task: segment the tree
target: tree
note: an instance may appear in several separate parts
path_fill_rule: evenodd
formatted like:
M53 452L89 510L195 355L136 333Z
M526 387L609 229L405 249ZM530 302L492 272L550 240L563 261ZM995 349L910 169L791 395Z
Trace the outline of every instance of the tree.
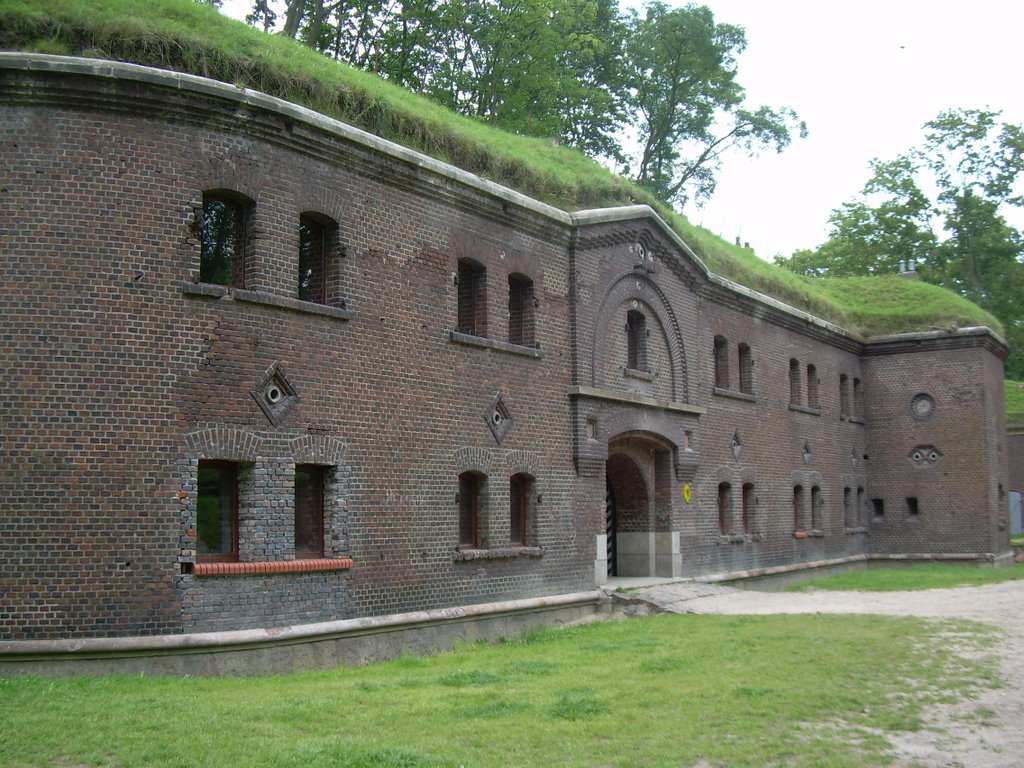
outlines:
M692 196L701 201L713 194L720 156L727 150L739 147L752 154L767 146L781 152L790 142L794 131L805 137L807 128L790 108L744 108L745 91L736 80L736 57L747 46L743 28L715 22L712 12L706 7L693 5L672 9L661 1L648 4L643 16L633 11L625 44L630 94L627 102L640 143L635 172L636 180L666 201L685 202Z
M821 276L877 274L896 271L901 260L915 259L924 280L950 288L988 310L1003 323L1011 349L1006 371L1015 378L1024 377L1024 242L1020 231L1006 223L1006 213L1024 205L1020 187L1024 176L1024 133L1019 126L1000 122L998 112L975 110L948 110L926 124L924 144L891 162L872 161L872 175L859 198L832 211L829 239L816 251L799 251L791 257L776 259L777 263L799 273Z
M736 78L736 59L746 43L741 27L716 23L710 9L692 5L673 10L655 1L643 13L622 14L616 0L285 0L283 33L363 70L371 71L462 114L519 133L551 139L626 168L636 167L635 179L667 202L707 199L713 193L720 159L725 152L739 150L754 154L768 147L781 152L796 134L806 135L806 128L790 108L748 107ZM255 0L249 23L272 24L271 0ZM622 147L628 127L636 130L642 146L630 164Z

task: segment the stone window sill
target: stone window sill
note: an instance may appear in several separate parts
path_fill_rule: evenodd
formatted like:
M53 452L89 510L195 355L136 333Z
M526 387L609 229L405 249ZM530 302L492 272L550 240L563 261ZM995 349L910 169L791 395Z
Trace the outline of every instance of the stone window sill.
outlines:
M820 417L822 412L820 408L815 408L793 403L788 404L788 410L797 412L804 413Z
M514 344L484 337L477 336L456 331L449 330L449 340L454 343L467 346L489 349L536 359L544 358L544 353L539 349L535 347Z
M353 565L352 558L315 558L311 559L284 561L256 562L182 563L183 573L199 576L234 575L256 575L290 573L300 573L350 569Z
M760 533L735 533L733 534L719 534L717 541L718 544L739 544L757 542L763 540L763 535Z
M352 314L350 310L328 305L304 301L291 297L260 291L255 291L213 284L184 282L182 286L182 292L187 295L208 297L223 300L233 300L290 310L346 321L351 320Z
M799 530L793 532L793 537L797 539L816 538L823 538L825 535L823 530L817 529L807 530L809 531Z
M509 559L524 557L536 558L543 555L543 547L517 546L510 546L487 549L478 549L468 548L455 550L454 560L459 561L486 560Z
M858 527L849 527L845 528L845 533L848 535L865 535L869 532L867 527L860 526Z
M626 367L623 370L623 375L628 378L631 378L649 382L653 382L654 378L654 374L648 371Z
M718 387L717 386L712 389L712 395L748 402L756 403L757 399L755 395L736 390Z

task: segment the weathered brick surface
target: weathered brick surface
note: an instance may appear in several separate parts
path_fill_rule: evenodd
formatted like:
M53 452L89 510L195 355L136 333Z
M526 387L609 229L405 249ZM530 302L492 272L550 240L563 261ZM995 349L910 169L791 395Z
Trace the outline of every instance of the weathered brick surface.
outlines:
M611 220L569 217L401 159L289 113L187 88L173 90L129 78L102 78L0 68L4 175L0 209L0 303L5 319L0 357L8 386L2 413L1 638L14 639L170 633L287 625L579 590L601 578L607 470L619 484L620 534L635 567L677 575L739 570L871 552L998 552L1006 549L998 487L1006 478L1000 349L987 335L880 348L734 291L713 280L655 220L640 210ZM239 561L250 563L292 560L294 465L327 465L324 558L353 558L351 570L210 576L189 573L196 549L196 469L210 458L240 463ZM245 291L200 285L195 215L204 191L229 189L252 199ZM307 211L336 220L341 257L329 268L328 308L297 302L298 220ZM486 267L486 340L457 334L458 259L470 258ZM458 552L459 473L483 473L480 550ZM509 345L508 275L533 280L536 347ZM509 543L509 477L522 472L535 479L526 547ZM819 407L790 406L789 359L816 368ZM847 526L844 487L884 499L894 517L869 527L866 509ZM298 398L272 421L252 395L274 375L284 377ZM820 490L819 526L794 536L793 486ZM627 370L626 316L631 309L646 316L644 370ZM840 413L839 375L864 382L864 419ZM728 388L714 388L714 336L728 339L732 379ZM918 443L934 444L943 454L935 468L912 467L906 454ZM753 350L753 394L738 393L740 343ZM513 424L500 444L487 424L498 394ZM909 397L930 392L938 406L927 423L909 416ZM718 486L733 486L729 532L719 530ZM753 523L742 531L742 485L755 487ZM912 491L921 502L916 521L898 520L897 508Z
M1007 441L1009 490L1024 493L1024 426L1015 426L1009 430Z

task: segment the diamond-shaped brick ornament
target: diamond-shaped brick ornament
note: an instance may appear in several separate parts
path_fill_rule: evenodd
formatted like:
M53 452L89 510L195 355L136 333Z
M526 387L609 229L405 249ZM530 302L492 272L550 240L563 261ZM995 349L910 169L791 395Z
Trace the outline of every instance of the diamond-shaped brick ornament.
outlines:
M292 407L300 398L285 376L283 370L276 362L266 373L258 386L250 393L273 425L278 425Z
M484 418L496 441L500 445L503 441L513 426L513 421L504 402L500 392L495 394L495 396L490 406L485 413Z

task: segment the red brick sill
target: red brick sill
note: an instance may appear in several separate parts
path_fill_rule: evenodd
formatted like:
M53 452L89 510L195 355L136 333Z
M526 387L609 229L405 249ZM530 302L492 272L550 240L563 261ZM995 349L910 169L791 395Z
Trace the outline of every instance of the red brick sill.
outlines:
M289 561L254 562L202 563L184 563L182 572L197 576L266 574L297 573L350 569L353 565L352 558L317 558Z

